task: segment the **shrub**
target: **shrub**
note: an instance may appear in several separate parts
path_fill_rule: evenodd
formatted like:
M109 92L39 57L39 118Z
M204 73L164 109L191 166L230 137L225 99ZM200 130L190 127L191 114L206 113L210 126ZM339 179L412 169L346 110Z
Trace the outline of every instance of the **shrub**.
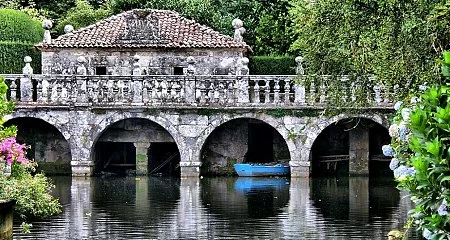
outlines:
M34 73L40 73L41 69L41 53L35 49L33 44L28 43L10 42L0 42L0 73L10 74L17 73L22 73L22 68L25 66L24 59L25 56L30 56L33 60L31 64L34 70Z
M250 60L249 64L250 74L259 75L294 75L296 66L295 57L289 56L253 56Z
M392 141L390 145L383 146L383 153L387 156L393 156L390 167L394 172L394 176L398 182L398 187L409 192L416 207L411 211L410 222L416 225L426 239L448 239L450 235L450 209L448 205L450 201L450 140L449 136L450 128L450 87L446 85L431 87L418 97L411 97L408 103L398 102L395 107L397 113L389 130ZM445 53L446 59L443 69L450 65L450 53ZM444 77L449 72L443 71Z
M1 124L0 125L0 199L12 199L16 200L15 210L21 218L34 219L48 217L57 214L61 212L61 207L58 201L49 194L53 186L45 176L41 174L32 175L31 172L35 171L35 164L26 158L26 145L17 143L15 137L17 131L15 127L10 127L6 128ZM4 115L10 113L13 109L13 105L6 100L6 94L7 88L2 77L0 77L0 118L2 124Z
M22 73L22 69L24 66L23 60L25 56L29 56L33 58L32 66L36 73L40 73L41 67L41 54L35 49L33 45L41 41L43 37L43 29L41 26L40 22L34 20L26 14L20 11L9 9L0 9L0 73Z
M44 31L42 27L40 22L34 20L26 14L20 11L9 9L0 9L0 42L7 41L12 42L29 43L33 44L42 41Z

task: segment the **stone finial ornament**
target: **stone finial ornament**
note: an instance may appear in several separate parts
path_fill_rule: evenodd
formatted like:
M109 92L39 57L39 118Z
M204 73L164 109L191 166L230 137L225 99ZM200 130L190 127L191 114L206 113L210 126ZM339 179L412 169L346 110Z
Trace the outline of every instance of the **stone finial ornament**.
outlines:
M232 21L232 25L235 30L234 36L234 40L239 42L243 41L243 36L242 36L245 32L245 27L244 29L242 20L236 18Z
M74 27L71 25L66 25L64 28L64 32L67 34L72 33L74 31Z
M42 21L42 26L45 30L44 33L44 37L43 42L46 44L51 44L51 38L50 29L51 29L53 25L51 21L47 19L46 19Z
M249 75L249 69L248 65L249 63L249 59L246 57L242 57L244 58L241 58L237 67L237 75Z
M304 58L300 56L299 56L295 58L295 62L297 63L296 72L297 75L303 75L305 74L303 66L303 62Z
M26 75L32 75L33 73L33 69L30 64L32 62L32 58L29 56L28 56L24 57L24 59L25 65L23 69L23 74Z
M86 60L87 59L83 56L79 56L77 59L78 66L76 71L77 75L87 75L87 70L85 66Z
M195 75L196 70L195 67L195 61L194 57L191 56L187 58L188 67L187 68L187 75Z

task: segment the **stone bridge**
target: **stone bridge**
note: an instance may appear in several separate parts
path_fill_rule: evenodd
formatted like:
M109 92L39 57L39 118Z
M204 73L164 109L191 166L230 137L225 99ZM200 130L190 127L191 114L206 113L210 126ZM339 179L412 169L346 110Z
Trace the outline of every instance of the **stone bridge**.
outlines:
M175 144L179 154L178 168L182 177L197 177L204 174L205 156L217 158L207 164L210 168L227 166L229 162L243 162L249 155L249 137L255 143L261 143L262 132L273 129L271 144L278 146L267 153L275 155L280 152L280 157L272 157L269 161L284 161L291 166L291 177L306 177L310 175L313 163L313 147L320 134L335 123L348 124L347 143L341 145L333 136L333 129L324 139L330 140L338 149L347 148L345 155L349 156L349 174L368 174L370 157L377 155L370 148L386 140L388 117L392 110L391 96L396 93L373 79L353 79L347 76L332 77L321 76L309 81L307 76L214 75L210 76L189 75L127 76L45 75L27 73L19 75L2 75L9 86L8 98L16 103L16 111L7 117L7 124L19 125L19 134L25 139L34 138L34 157L39 163L65 161L73 176L90 176L108 166L135 166L137 174L147 174L151 172L149 168L149 145L163 142ZM125 142L133 144L135 161L114 162L114 155L108 155L103 162L99 163L100 156L96 149L100 149L104 152L115 151L118 145L99 146L99 142ZM359 110L352 114L335 113L331 116L324 111L343 103L348 107ZM371 140L369 128L375 125L384 132L382 137ZM316 156L329 155L339 156L339 150L335 153L327 152L326 145L317 151ZM253 147L256 155L266 147L265 145ZM21 132L21 126L32 126L29 131ZM221 151L228 151L228 156L216 155ZM362 119L370 125L357 124ZM374 135L383 133L374 129ZM364 106L351 106L362 102ZM250 137L248 131L254 131ZM239 140L239 136L243 136L244 140Z

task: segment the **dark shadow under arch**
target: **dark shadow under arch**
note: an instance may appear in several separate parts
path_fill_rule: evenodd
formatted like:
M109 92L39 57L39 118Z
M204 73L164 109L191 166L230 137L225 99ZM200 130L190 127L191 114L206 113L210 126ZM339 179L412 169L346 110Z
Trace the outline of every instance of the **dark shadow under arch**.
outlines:
M142 118L127 118L111 124L101 133L97 137L92 152L95 165L94 174L117 174L121 175L125 174L130 175L139 174L180 175L180 165L179 167L180 157L179 150L173 138L168 131L158 124L150 120Z
M284 139L278 131L270 125L260 120L251 118L237 118L224 123L213 130L206 140L202 148L201 155L202 166L201 171L201 175L235 175L233 164L236 163L249 162L256 163L264 163L281 162L286 163L290 161L290 155L288 147Z
M361 161L357 164L367 165L370 176L390 176L391 172L388 170L389 160L381 154L381 146L390 142L390 138L387 129L378 123L366 118L346 118L338 121L328 126L321 132L314 142L312 148L311 161L312 170L311 172L312 176L349 176L349 162L350 156L356 152L361 156L367 155L368 162Z
M3 126L9 126L13 125L17 126L18 131L17 134L17 141L29 145L30 147L27 151L27 157L34 160L38 163L37 172L42 171L50 175L71 175L71 153L70 146L68 142L57 128L51 124L41 119L28 117L21 117L8 120Z

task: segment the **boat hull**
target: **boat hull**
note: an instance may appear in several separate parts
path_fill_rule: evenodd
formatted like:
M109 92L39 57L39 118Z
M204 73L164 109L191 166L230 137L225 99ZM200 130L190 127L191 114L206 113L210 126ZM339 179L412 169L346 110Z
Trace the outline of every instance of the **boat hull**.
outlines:
M234 164L234 167L236 172L239 176L248 177L255 177L276 176L284 176L289 175L290 171L290 167L288 165L284 164L266 165L241 163L239 164Z

